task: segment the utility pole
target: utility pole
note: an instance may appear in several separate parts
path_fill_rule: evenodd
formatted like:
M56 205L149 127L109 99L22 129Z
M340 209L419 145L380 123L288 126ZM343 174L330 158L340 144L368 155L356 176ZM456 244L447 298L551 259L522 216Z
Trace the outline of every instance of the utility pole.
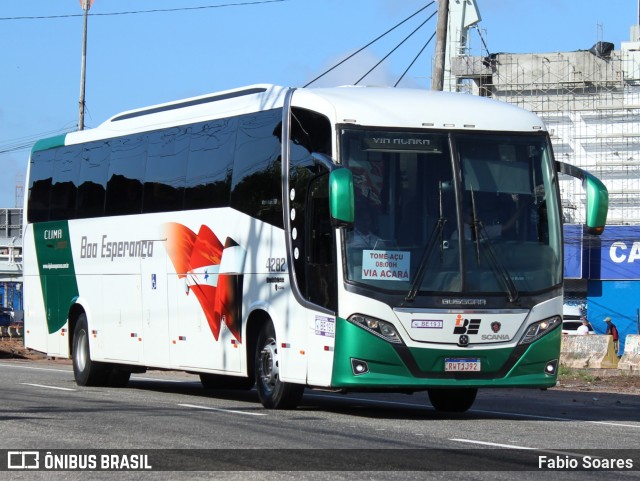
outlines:
M84 129L85 92L86 62L87 31L87 26L88 12L94 0L79 0L84 13L83 18L83 37L82 54L81 71L80 88L79 111L78 131Z
M447 29L449 5L449 0L439 0L438 5L438 17L436 31L435 58L432 76L432 90L437 90L442 91L444 82L444 74L446 55L446 47Z

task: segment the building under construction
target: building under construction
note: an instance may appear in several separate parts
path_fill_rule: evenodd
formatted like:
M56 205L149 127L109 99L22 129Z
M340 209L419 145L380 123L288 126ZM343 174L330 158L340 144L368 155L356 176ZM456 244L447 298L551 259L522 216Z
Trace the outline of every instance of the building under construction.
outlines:
M22 225L22 208L11 208L7 209L1 208L0 213L0 328L5 327L12 322L22 318L22 299L21 295L22 273L22 239L21 235Z
M565 277L569 302L581 304L597 332L604 332L603 317L612 316L622 335L637 334L640 326L640 179L640 26L631 29L631 41L623 42L618 51L612 43L600 42L584 50L569 52L516 54L504 53L479 56L455 55L451 58L451 84L456 90L508 102L534 112L544 120L550 133L556 159L588 170L602 180L609 190L609 213L605 233L599 238L584 236L581 226L586 212L585 195L579 182L567 176L560 179L565 225Z
M607 223L611 225L640 225L640 46L638 25L632 29L631 41L623 43L618 51L608 42L599 42L590 49L570 52L515 54L506 53L487 55L482 57L461 55L452 59L452 73L457 80L458 89L512 103L538 114L545 122L551 134L556 159L581 167L597 175L608 187L610 207ZM561 183L565 222L583 222L585 197L578 182L566 178Z

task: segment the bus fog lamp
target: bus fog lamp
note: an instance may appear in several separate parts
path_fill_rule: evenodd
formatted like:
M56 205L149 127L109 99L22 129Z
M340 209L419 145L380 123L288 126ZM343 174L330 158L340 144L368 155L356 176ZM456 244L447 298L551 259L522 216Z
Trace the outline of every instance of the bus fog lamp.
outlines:
M545 365L545 374L551 375L555 374L557 370L558 360L556 359L549 362Z
M368 373L369 371L368 365L366 361L361 360L353 358L351 359L352 371L354 375L360 375Z

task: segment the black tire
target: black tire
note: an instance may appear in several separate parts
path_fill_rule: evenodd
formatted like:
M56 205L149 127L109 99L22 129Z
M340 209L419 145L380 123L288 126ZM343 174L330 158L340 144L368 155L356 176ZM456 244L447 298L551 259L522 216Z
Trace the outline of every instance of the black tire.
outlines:
M201 373L200 378L203 387L207 389L226 389L245 390L249 390L255 385L255 379L246 377Z
M263 327L258 337L255 352L255 377L258 396L263 406L268 409L295 409L300 402L304 393L304 385L280 381L279 374L278 347L272 322L267 322Z
M110 372L109 366L103 363L92 361L90 352L88 326L86 315L83 312L78 318L74 332L72 346L73 370L76 383L81 386L98 386L107 384Z
M441 388L439 389L429 389L428 392L429 399L434 408L438 411L445 412L466 412L473 404L477 394L477 388Z
M112 365L109 369L107 380L107 385L110 387L115 387L119 388L127 386L131 375L131 371L124 369L122 369L114 365Z

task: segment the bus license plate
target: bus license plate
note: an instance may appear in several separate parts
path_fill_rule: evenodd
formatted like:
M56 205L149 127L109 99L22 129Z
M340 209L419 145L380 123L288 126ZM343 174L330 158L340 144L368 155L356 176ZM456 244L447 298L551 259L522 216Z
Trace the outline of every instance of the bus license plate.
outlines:
M481 364L480 359L474 358L445 358L445 371L450 372L476 372L481 370Z

